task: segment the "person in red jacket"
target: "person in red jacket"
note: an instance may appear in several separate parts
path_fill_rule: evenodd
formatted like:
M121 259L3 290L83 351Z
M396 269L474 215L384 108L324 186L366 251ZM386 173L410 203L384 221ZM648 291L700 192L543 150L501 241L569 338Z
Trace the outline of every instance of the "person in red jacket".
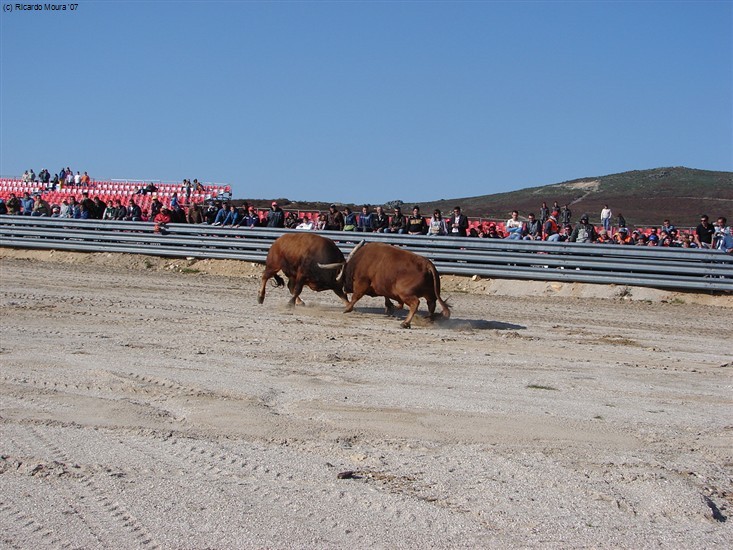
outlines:
M171 217L169 208L163 207L160 211L154 218L154 233L167 234L168 230L167 226L171 221Z

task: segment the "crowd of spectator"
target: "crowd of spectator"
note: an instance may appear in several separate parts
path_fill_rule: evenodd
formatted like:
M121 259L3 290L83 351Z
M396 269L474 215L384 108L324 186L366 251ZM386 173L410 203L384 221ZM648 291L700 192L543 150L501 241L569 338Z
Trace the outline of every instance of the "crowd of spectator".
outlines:
M79 186L81 199L72 195L58 204L49 204L40 193L32 196L26 191L21 198L12 193L6 200L0 199L0 214L43 216L66 218L129 221L153 221L161 232L171 223L188 223L237 228L268 227L308 230L370 232L412 235L473 237L480 238L530 240L552 242L598 243L622 245L718 249L733 254L733 235L725 217L719 216L713 224L707 215L702 215L698 226L693 230L679 230L666 218L659 227L651 227L645 230L628 228L623 214L619 213L614 227L612 210L606 205L601 209L598 228L592 224L588 215L583 213L573 226L570 205L560 206L556 200L551 208L543 201L536 216L532 211L523 220L516 209L502 225L489 220L471 223L458 205L446 217L436 208L428 218L421 213L419 205L413 207L410 214L405 214L398 204L389 215L381 205L373 208L365 204L357 214L347 206L340 210L332 203L327 212L301 215L284 211L275 200L262 215L254 205L245 204L239 208L229 201L210 201L206 204L189 202L190 194L204 189L198 180L182 180L181 199L175 191L164 205L156 195L157 187L152 183L140 187L135 195L154 195L144 211L132 196L125 204L119 198L105 202L98 197L90 198L88 188L90 180L87 173L73 172L67 166L52 178L46 168L37 175L31 169L22 175L25 182L40 182L50 190L62 185Z

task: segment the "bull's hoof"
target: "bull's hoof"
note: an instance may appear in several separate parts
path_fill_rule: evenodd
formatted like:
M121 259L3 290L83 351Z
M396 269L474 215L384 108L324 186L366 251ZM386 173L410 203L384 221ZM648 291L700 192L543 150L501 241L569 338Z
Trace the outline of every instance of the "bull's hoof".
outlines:
M263 304L264 300L264 296L259 294L257 300L259 304Z
M406 322L402 322L401 325L402 328L409 329L411 328L411 324Z

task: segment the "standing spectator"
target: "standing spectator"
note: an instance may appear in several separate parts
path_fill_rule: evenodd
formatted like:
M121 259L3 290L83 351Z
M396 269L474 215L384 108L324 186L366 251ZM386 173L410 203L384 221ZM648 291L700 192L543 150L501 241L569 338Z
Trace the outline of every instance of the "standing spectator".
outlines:
M447 226L440 210L435 209L432 217L428 223L428 236L444 236L448 234Z
M623 227L627 227L627 223L625 219L625 218L621 212L619 212L617 219L617 224L619 228Z
M705 214L701 216L701 222L697 227L695 233L695 242L699 248L711 248L713 235L715 234L715 229L711 223L710 225L708 215Z
M175 209L179 207L180 207L179 200L177 192L173 192L173 193L170 200L170 209L174 210Z
M448 219L447 223L448 231L451 236L455 236L466 237L467 235L469 223L468 222L468 218L462 214L460 206L455 206L453 210L453 215Z
M58 174L55 174L53 179L51 183L51 189L54 191L59 190L61 189L61 185Z
M330 204L329 211L326 215L326 221L325 230L335 230L340 231L344 229L344 218L341 212L338 211L335 204Z
M26 216L31 216L35 202L34 199L30 196L28 192L25 192L23 196L20 200L20 204L22 209L22 214Z
M542 240L542 224L540 220L536 219L534 213L528 213L528 221L524 225L522 234L524 240Z
M91 181L90 177L86 171L85 171L80 180L82 186L87 187L90 185Z
M522 223L519 219L518 215L518 211L514 210L511 214L511 218L506 221L505 227L507 234L507 238L512 239L521 239L522 235Z
M361 210L361 214L359 216L357 224L357 232L372 232L374 227L374 213L370 212L368 206L364 205Z
M561 220L560 220L563 225L570 225L571 223L571 219L572 213L569 207L567 204L562 207L560 215L561 216Z
M344 224L343 231L355 231L357 226L357 219L356 214L352 212L352 211L349 207L345 207L343 212L344 220Z
M589 218L587 214L583 214L570 235L569 242L591 243L596 241L597 235L594 226L589 223Z
M75 176L74 177L74 185L76 186L80 186L82 182L81 177L81 175L79 171L77 171Z
M284 228L285 219L283 210L281 209L276 201L273 201L270 209L267 216L267 227L276 228Z
M611 226L611 222L612 212L608 205L604 205L600 215L601 220L601 224L602 224L605 232L610 235Z
M549 218L550 214L549 208L547 206L546 202L542 202L542 204L539 210L540 221L541 225L545 226L544 225L548 218Z
M383 206L377 206L375 216L374 214L373 226L375 231L381 233L388 232L389 224L389 217L384 211Z
M14 193L10 193L10 195L6 204L8 213L10 215L20 215L21 206L21 202Z
M424 217L420 213L419 206L415 205L412 211L412 215L408 218L407 225L407 233L411 235L422 235L426 234L427 230L427 223Z
M33 169L30 169L28 179L30 183L35 183L37 178L35 173L34 173Z

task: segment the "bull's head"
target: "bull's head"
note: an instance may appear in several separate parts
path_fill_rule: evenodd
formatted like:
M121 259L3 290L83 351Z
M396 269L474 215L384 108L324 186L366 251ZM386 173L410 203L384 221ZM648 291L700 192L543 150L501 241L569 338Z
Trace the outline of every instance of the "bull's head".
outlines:
M323 264L319 263L318 266L324 269L333 269L340 268L337 276L336 281L341 285L346 266L353 255L358 249L364 245L366 241L362 240L351 250L345 262L340 262L328 264Z

